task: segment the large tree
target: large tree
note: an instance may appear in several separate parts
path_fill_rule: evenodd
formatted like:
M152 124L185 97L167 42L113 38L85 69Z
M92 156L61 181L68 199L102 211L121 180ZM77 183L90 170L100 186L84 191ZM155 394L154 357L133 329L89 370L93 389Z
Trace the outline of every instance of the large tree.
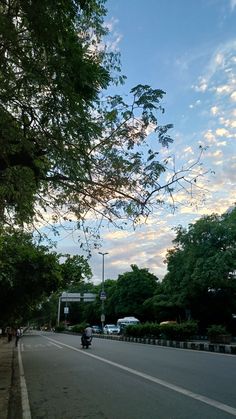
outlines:
M176 230L176 237L174 241L175 247L167 253L168 272L163 281L162 288L162 292L166 297L159 300L161 306L165 300L170 307L178 309L180 314L184 309L187 315L191 314L194 318L199 320L203 326L215 323L225 323L230 324L232 316L236 309L236 209L234 209L220 216L215 214L201 218L186 229L180 226Z
M174 166L170 174L161 180L161 176L166 170L167 161L160 161L156 144L154 153L150 147L142 148L150 131L154 132L161 145L167 145L171 140L168 131L171 125L159 126L157 119L158 113L163 112L161 101L166 92L146 86L139 85L132 89L127 103L118 95L106 98L100 94L114 79L113 73L119 66L117 60L102 47L101 39L105 32L103 21L106 12L103 0L71 0L60 2L52 0L3 0L0 5L0 145L1 149L0 166L0 183L1 221L6 222L21 223L43 218L51 207L52 218L56 221L63 215L64 219L75 215L81 226L88 213L112 220L128 215L135 218L140 214L147 214L150 209L147 204L160 203L163 199L162 193L171 195L175 184L182 187L185 175L189 184L199 176L199 172L192 173L193 167L176 171Z
M143 268L139 268L135 265L131 265L131 271L119 275L117 281L111 288L112 293L108 296L106 304L106 311L113 306L113 312L107 313L114 316L115 316L117 321L117 317L132 316L137 316L141 320L147 320L148 313L145 309L144 303L146 299L152 297L156 290L158 278L153 274L148 271L148 269Z
M51 252L49 248L35 243L31 235L20 232L16 232L13 234L9 232L5 232L0 235L0 316L1 322L7 322L24 319L27 319L34 307L41 302L45 297L49 297L52 292L56 291L62 282L61 271L59 263L59 256Z

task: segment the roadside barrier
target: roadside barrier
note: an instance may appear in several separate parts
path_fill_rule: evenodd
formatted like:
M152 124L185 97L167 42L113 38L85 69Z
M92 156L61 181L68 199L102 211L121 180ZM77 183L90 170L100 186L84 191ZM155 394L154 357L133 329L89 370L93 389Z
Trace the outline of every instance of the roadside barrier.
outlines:
M99 334L93 336L95 337L113 340L123 341L137 343L148 344L175 348L196 350L219 353L230 354L236 355L236 345L234 344L230 345L228 344L215 344L207 342L199 341L175 341L162 339L150 338L145 338L133 337L110 335L104 335Z

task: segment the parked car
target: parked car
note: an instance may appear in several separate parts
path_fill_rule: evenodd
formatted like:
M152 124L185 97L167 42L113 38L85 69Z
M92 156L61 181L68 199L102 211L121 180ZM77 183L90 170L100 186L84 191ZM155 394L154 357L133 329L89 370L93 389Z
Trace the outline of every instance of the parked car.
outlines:
M106 324L103 329L104 334L108 334L110 335L115 334L119 334L119 328L114 324Z
M96 334L98 334L102 333L102 328L98 325L94 325L90 327L92 327L92 332Z

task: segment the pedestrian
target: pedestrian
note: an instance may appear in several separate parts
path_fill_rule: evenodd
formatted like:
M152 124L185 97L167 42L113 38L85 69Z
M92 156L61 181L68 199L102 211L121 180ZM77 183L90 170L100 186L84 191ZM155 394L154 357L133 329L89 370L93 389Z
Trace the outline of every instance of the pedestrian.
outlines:
M15 338L15 346L17 347L19 339L21 335L21 333L20 328L18 328L16 329Z
M8 326L5 331L7 335L7 338L8 342L11 342L12 338L12 328Z

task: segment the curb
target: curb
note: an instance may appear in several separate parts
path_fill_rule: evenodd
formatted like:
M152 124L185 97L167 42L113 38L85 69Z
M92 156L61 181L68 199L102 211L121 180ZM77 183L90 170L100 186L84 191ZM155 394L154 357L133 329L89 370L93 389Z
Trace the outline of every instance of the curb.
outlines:
M176 348L183 349L198 350L208 352L229 354L232 355L236 355L236 345L219 344L215 344L206 342L202 342L180 341L174 341L162 339L150 338L127 337L123 336L117 336L97 335L93 336L99 338L115 340L136 343L148 344L160 346Z

